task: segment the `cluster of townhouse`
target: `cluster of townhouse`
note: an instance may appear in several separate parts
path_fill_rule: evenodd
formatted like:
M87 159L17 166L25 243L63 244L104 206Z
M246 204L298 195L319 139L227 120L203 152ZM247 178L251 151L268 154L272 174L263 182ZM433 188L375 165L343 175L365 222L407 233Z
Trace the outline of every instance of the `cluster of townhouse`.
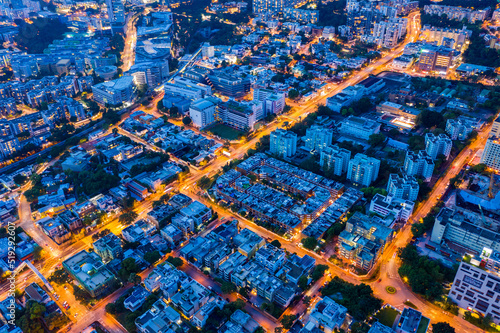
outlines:
M149 294L155 292L160 292L162 297L152 305L150 309L138 317L135 322L137 328L139 332L150 332L173 331L181 326L183 321L187 320L193 325L199 328L202 328L211 314L217 309L222 309L227 302L207 288L181 271L168 264L156 266L144 281L144 287L138 286L130 296L125 300L124 304L126 308L132 311L142 305ZM233 316L237 316L236 312Z
M194 201L186 195L180 193L173 196L167 203L157 207L156 209L148 213L147 220L155 225L159 228L162 235L170 244L177 246L185 239L194 234L213 219L212 210L208 207L198 201Z
M326 210L338 197L344 190L343 185L308 171L304 170L261 153L259 153L239 164L236 169L230 171L218 178L214 186L214 191L217 198L231 204L239 206L241 211L245 211L258 219L278 226L287 231L292 231L303 223L308 224Z
M203 237L192 238L187 245L180 250L179 254L200 268L210 268L212 272L222 279L235 284L238 288L242 288L282 307L287 307L298 292L297 283L301 276L308 276L315 264L315 259L306 255L302 258L296 255L287 256L284 250L267 243L258 235L247 229L238 230L237 220L222 225Z
M141 145L131 143L127 138L117 134L106 135L102 130L89 135L90 140L79 146L74 147L65 158L61 160L60 167L51 167L41 174L39 186L43 189L44 194L36 197L33 205L37 226L57 243L61 243L71 239L72 234L78 233L84 225L83 221L89 221L93 226L104 219L111 219L118 216L122 209L124 200L130 197L138 201L142 201L152 193L157 191L173 180L182 172L183 168L175 163L163 160L157 156L149 157ZM117 186L91 197L75 193L73 185L62 171L78 174L91 168L91 160L93 156L100 156L118 164L121 171ZM152 172L140 172L141 166L150 164L156 165Z
M218 152L222 149L223 145L216 141L191 129L183 129L179 126L165 121L161 118L157 118L141 111L136 111L119 126L124 130L142 139L155 148L169 153L173 156L187 162L188 161L193 165L205 164L210 160L214 158Z

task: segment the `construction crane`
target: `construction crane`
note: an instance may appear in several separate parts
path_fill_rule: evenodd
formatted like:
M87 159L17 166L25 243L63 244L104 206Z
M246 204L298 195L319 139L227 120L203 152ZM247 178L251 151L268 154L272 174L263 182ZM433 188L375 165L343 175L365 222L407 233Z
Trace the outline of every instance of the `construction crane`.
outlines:
M494 175L495 174L491 173L490 178L489 189L488 196L490 199L494 197L492 189L493 187L494 177L493 179Z
M478 205L480 210L483 223L485 226L489 226L492 224L489 222L487 222L484 216L483 210L481 206L482 205Z
M490 175L490 180L489 187L488 196L490 199L494 197L492 189L493 189L494 176L493 169ZM493 162L493 165L496 165L496 157Z

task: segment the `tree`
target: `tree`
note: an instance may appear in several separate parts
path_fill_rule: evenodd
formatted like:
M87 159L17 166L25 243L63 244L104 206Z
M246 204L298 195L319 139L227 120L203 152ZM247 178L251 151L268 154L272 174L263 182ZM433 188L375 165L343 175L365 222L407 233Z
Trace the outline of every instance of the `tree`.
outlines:
M432 328L434 333L455 333L455 329L445 322L439 322L435 324L432 324Z
M283 326L286 329L290 329L295 321L297 317L296 315L284 315L280 322Z
M140 284L142 280L140 276L134 273L132 273L129 275L128 282L129 282L135 285L139 285Z
M164 111L164 109L163 100L160 99L157 103L156 107L157 107L158 110L163 111Z
M14 182L19 186L24 185L28 179L27 177L21 174L18 174L13 177Z
M426 232L425 227L423 223L413 223L411 227L411 231L414 237L420 237Z
M70 29L58 19L34 18L31 23L27 23L21 20L17 21L20 32L16 35L15 40L18 47L26 51L30 54L37 54L41 53L55 40L63 39L63 35Z
M247 289L243 287L241 287L238 291L239 294L243 297L248 299L249 295Z
M182 121L184 125L188 126L190 125L192 121L190 117L189 116L185 116L182 120Z
M317 239L313 237L306 237L308 238L303 238L301 241L303 247L309 250L313 250L316 248L317 244Z
M279 241L280 240L274 239L276 240L273 240L270 244L277 248L281 248L282 245L281 244Z
M328 266L324 265L316 265L311 276L312 280L315 281L316 281L323 277L325 272L328 270Z
M41 260L42 258L42 252L43 248L40 246L35 246L33 250L33 260L36 261Z
M490 327L492 322L493 322L492 317L492 316L489 312L487 315L482 318L482 325L485 327Z
M183 260L177 257L171 256L167 258L167 262L168 262L173 265L173 266L177 268L182 266L183 264Z
M127 225L130 224L135 221L135 220L138 216L138 214L137 213L133 211L128 211L130 212L126 212L120 215L119 219L119 223L120 222Z
M65 315L61 313L53 312L48 315L44 319L46 323L49 330L54 330L55 328L59 328L64 327L69 320L66 315Z
M288 98L292 99L293 100L297 99L299 96L299 92L295 89L291 89L288 93Z
M179 111L178 107L174 106L172 106L169 110L169 115L174 118L175 118L179 115Z
M303 290L304 292L307 289L308 285L308 279L306 275L303 275L299 278L298 283L299 288Z
M81 288L75 285L73 285L73 293L76 300L79 301L83 303L88 303L92 297L90 296L88 292Z
M126 258L126 259L122 261L122 269L126 270L127 273L135 273L139 272L139 267L138 267L135 259L131 257L130 258Z
M236 292L237 288L235 284L230 282L224 281L221 285L221 291L225 294L229 294L235 292Z
M206 176L203 176L198 180L197 185L200 189L205 190L209 189L212 185L213 181L212 179Z
M415 151L417 151L425 149L425 139L423 136L415 135L413 136L412 136L408 139L408 143L410 150Z
M368 333L369 329L370 331L370 327L368 324L360 322L354 322L351 328L351 333Z
M151 265L157 261L161 258L159 251L155 250L156 251L148 252L144 255L144 260L151 264Z
M368 143L373 147L377 146L382 144L386 139L385 135L381 133L377 133L379 134L373 134L369 136L369 138Z
M363 321L374 312L380 309L383 301L373 296L373 291L370 286L363 284L355 285L335 276L323 289L321 293L323 296L338 295L338 303L346 307L351 315L358 321Z
M481 164L477 164L470 168L471 173L472 172L479 173L484 174L487 168L486 164L480 163Z
M106 312L111 314L115 314L117 313L116 306L114 303L109 303L107 304L106 304L105 308Z
M55 271L54 271L50 277L47 279L51 282L53 282L59 285L61 285L69 281L69 276L67 272L63 269L59 269Z
M444 118L442 114L439 112L432 111L428 110L423 110L417 117L417 124L421 125L425 128L439 127L444 128L445 124Z

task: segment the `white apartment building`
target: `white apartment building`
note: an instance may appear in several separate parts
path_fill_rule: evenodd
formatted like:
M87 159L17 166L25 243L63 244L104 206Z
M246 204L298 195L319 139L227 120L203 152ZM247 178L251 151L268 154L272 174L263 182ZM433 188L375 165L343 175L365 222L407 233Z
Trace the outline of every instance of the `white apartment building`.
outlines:
M489 137L486 142L481 158L480 163L486 164L487 166L496 170L500 170L500 140L496 137Z
M407 18L392 18L387 21L382 21L374 24L372 35L370 36L372 41L378 45L389 48L393 48L398 44L398 40L406 34Z
M335 37L335 27L331 26L327 26L323 28L322 36L323 38L333 40Z
M500 251L500 234L484 223L481 215L471 211L463 209L458 209L454 210L447 208L442 208L436 217L431 236L431 241L438 244L445 242L450 242L465 248L471 253L476 254L480 254L484 247L496 251ZM487 224L490 224L490 218L484 217ZM495 221L491 221L492 225Z
M354 116L350 116L342 121L338 129L341 134L345 134L359 139L368 140L372 134L378 134L380 131L380 123L371 120L366 118L358 117Z
M210 97L205 97L207 98L197 100L191 103L189 110L189 114L194 126L199 128L203 128L215 122L215 113L216 107L219 102L216 98Z
M438 155L444 155L447 159L451 151L452 145L452 140L445 134L440 134L437 136L431 133L427 133L425 137L426 151L430 157L434 160L436 159Z
M413 201L403 199L399 199L391 196L390 195L384 196L381 194L376 194L370 203L369 210L370 213L375 213L383 217L386 217L390 215L394 217L395 220L401 220L408 221L412 215L413 211L415 205Z
M257 120L257 115L262 112L262 104L255 102L240 103L233 100L230 100L226 102L219 104L216 108L216 120L228 125L236 128L242 130L252 130Z
M353 102L359 100L363 95L366 88L362 85L357 85L353 86L350 86L342 90L342 91L331 97L327 98L326 106L336 112L340 112L342 108L348 106Z
M464 309L476 311L485 316L490 314L495 324L500 324L500 276L496 273L484 270L478 267L472 265L465 262L461 262L448 296L452 300L460 307Z
M337 145L328 146L321 151L320 160L320 165L324 170L331 169L335 175L340 176L348 170L349 162L351 156L351 152L347 149L341 148Z
M253 100L263 103L263 111L262 118L270 114L278 114L284 111L285 105L285 93L277 93L272 90L266 89L253 89Z
M380 160L358 153L354 158L349 161L347 179L351 180L352 182L360 184L367 187L370 186L371 182L376 180L378 176L379 172L380 164Z
M210 58L214 57L215 48L208 42L206 42L202 44L202 57L205 58Z
M332 142L333 130L324 127L319 125L313 125L306 130L305 142L305 146L308 150L313 151L311 150L321 151L328 146L330 146Z
M92 87L93 97L94 101L102 105L108 104L113 106L118 105L122 103L128 102L132 102L135 97L136 88L134 84L134 80L132 76L123 76L118 79L97 84Z
M177 79L173 82L171 82L164 84L164 88L165 96L179 96L187 98L192 100L196 100L204 97L207 93L207 86L203 84L194 82L187 79L181 79Z
M419 185L415 178L411 176L406 175L401 177L396 174L390 174L388 183L387 188L388 195L400 199L415 201L417 200L419 189Z
M457 50L461 50L465 43L470 37L472 33L472 30L467 30L465 26L461 29L440 28L428 25L425 25L421 31L424 38L427 42L437 42L438 46L443 44L443 40L446 38L454 39L455 43L454 48Z
M426 182L430 181L433 174L434 167L434 163L432 159L425 150L422 150L417 153L416 152L408 151L405 159L404 166L404 170L405 174L409 176L422 177Z
M468 8L453 6L439 5L433 4L424 6L424 10L426 14L435 15L445 15L449 19L460 21L467 19L470 23L474 23L477 21L484 21L487 17L490 12L491 12L490 8L483 9L479 10L475 10Z
M446 125L446 132L452 140L466 140L472 131L477 128L477 120L467 117L459 117L455 119L448 119Z
M290 157L295 155L297 147L297 136L294 132L288 131L281 129L276 129L275 131L271 132L270 137L270 153L283 157Z
M489 137L500 137L500 117L497 117L494 121L492 125L492 127L489 133Z
M138 85L146 84L150 87L155 87L159 85L168 78L169 74L169 67L167 61L159 62L145 62L136 64L131 67L128 73L134 77L134 82Z

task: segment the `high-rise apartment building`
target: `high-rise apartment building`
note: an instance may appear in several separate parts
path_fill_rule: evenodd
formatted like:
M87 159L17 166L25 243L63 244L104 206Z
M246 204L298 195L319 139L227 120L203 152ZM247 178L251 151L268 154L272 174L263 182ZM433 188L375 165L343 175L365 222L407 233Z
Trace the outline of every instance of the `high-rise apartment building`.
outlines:
M416 152L408 151L405 159L404 166L404 170L405 174L409 176L422 177L426 181L430 181L433 174L434 166L435 166L432 158L428 155L426 151L422 150L417 153Z
M348 170L349 162L351 156L351 152L347 149L341 148L337 145L328 146L321 150L320 161L320 165L324 170L332 170L335 175L340 176Z
M398 199L402 199L407 200L414 201L417 199L419 190L419 184L413 176L408 176L406 175L401 177L396 174L390 174L388 183L387 188L388 195L392 196Z
M500 117L497 117L494 121L492 125L492 127L489 133L489 137L500 137Z
M255 14L264 13L270 13L283 12L285 7L292 7L301 2L298 0L253 0L253 11Z
M353 182L368 187L371 183L377 179L379 172L380 164L380 160L358 153L354 158L350 160L348 167L348 171L347 178Z
M500 170L500 140L496 137L489 137L486 142L483 153L482 153L480 162L496 170Z
M445 134L440 134L437 136L431 133L427 133L425 137L426 151L430 157L434 160L440 155L444 155L448 159L453 144L451 139Z
M306 130L305 142L305 146L309 151L315 150L319 152L330 145L332 141L333 133L331 129L318 125L313 125Z
M295 155L297 147L297 136L294 132L288 131L281 129L277 129L270 134L270 149L271 153L283 157L290 157Z
M263 117L264 117L270 114L278 114L284 111L285 105L285 94L280 92L277 93L272 90L268 89L253 89L253 100L258 101L263 103L263 110L264 112Z
M126 25L126 17L125 8L122 0L106 0L106 4L108 11L108 17L111 25L111 29L112 33L124 33L124 29Z

